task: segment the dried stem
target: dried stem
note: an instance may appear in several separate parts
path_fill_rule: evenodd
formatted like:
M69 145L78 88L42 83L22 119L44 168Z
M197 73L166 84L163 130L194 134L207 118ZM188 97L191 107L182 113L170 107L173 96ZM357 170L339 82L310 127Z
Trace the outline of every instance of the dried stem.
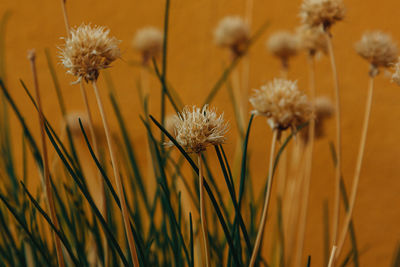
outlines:
M68 38L70 35L70 29L68 15L66 9L66 0L61 0L61 4L63 15L65 26L67 33Z
M205 213L204 192L204 183L202 172L201 154L199 152L198 157L199 178L199 182L200 208L200 218L203 237L203 241L205 257L206 265L208 267L210 267L210 259L208 242L207 225L206 217Z
M328 267L331 267L335 265L333 265L334 263L334 259L335 255L334 257L337 248L338 247L334 246L333 245L330 257L328 264Z
M38 107L38 113L40 125L40 131L42 147L43 159L43 172L45 189L45 193L50 211L51 220L54 225L56 229L60 230L58 219L57 219L53 195L50 178L48 155L46 140L45 135L45 125L41 102L35 61L36 55L34 49L28 53L28 59L30 60L32 73L33 75L35 92L36 94L36 100ZM55 242L56 251L58 263L58 266L63 267L65 266L64 259L62 252L61 242L58 236L52 231Z
M130 225L130 221L129 214L127 207L125 195L123 191L123 187L121 179L118 165L112 141L111 133L108 124L100 94L97 85L96 81L93 81L92 84L96 97L98 106L102 119L105 133L110 155L112 165L116 184L119 197L121 204L122 215L126 234L133 263L135 267L139 267L139 263L135 243Z
M246 115L248 111L248 90L249 86L250 66L250 58L249 51L247 51L242 60L242 81L243 99L242 103L243 107L243 111L244 111ZM254 0L247 0L245 6L245 21L249 28L251 28L253 20L253 14Z
M352 189L350 197L349 207L346 215L345 220L342 231L339 238L338 247L336 255L336 258L339 257L342 248L345 240L348 229L352 216L357 194L362 164L365 148L368 128L371 110L373 96L374 84L374 76L370 74L368 94L366 102L366 106L362 131L359 150L357 160Z
M299 236L297 240L296 266L301 266L301 261L304 244L305 235L307 218L308 209L308 205L310 186L311 181L312 165L314 144L315 128L315 113L310 121L310 124L308 130L309 131L308 135L309 137L306 150L307 154L307 159L305 162L305 169L304 173L305 177L304 186L304 190L302 198L301 211L299 221ZM308 58L309 74L309 80L310 92L312 107L313 112L315 112L314 106L315 92L315 64L314 57L310 54Z
M92 113L90 107L88 100L86 89L84 87L83 80L81 80L80 85L83 100L85 105L86 113L88 121L89 129L92 141L92 145L94 153L98 158L99 156L99 146L97 140L96 134L94 128ZM101 212L103 215L105 219L106 222L107 220L107 207L106 198L105 183L100 171L98 171L97 174L99 181L100 179L101 189ZM108 260L107 239L105 235L103 235L103 242L104 250L105 256L104 254L105 261L107 264Z
M249 267L253 267L255 264L258 254L258 253L261 243L266 222L266 219L268 211L270 197L271 193L271 189L273 177L273 170L274 154L279 130L275 129L274 128L273 133L271 147L270 154L268 174L268 179L267 190L264 203L261 220L260 222L256 240L250 260Z
M341 140L341 122L340 99L339 88L337 71L334 54L332 42L330 33L327 31L325 31L325 35L328 47L328 51L330 59L332 71L333 79L335 94L335 101L336 105L335 109L336 111L336 138L337 162L335 176L335 184L334 209L333 220L332 241L333 245L337 245L336 244L340 210L340 188L341 166L342 157Z

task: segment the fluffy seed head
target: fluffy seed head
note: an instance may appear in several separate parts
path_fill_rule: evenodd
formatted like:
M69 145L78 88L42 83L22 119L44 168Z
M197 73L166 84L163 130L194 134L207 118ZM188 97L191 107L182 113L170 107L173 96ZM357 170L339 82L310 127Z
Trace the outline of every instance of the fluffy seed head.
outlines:
M398 84L400 87L400 57L395 65L394 63L394 72L392 76L392 82L394 82Z
M199 153L205 150L210 145L216 145L224 143L226 139L225 135L228 130L228 123L225 122L223 114L217 115L215 109L211 109L206 105L202 108L194 107L185 107L183 111L177 115L176 114L174 129L175 131L176 141L190 153Z
M118 46L120 42L114 37L109 37L109 30L103 27L87 25L82 24L79 27L71 29L70 33L70 37L66 38L64 47L60 48L60 56L62 63L68 70L67 72L78 77L78 82L83 78L86 82L95 80L98 78L99 72L102 69L108 68L112 62L120 57L120 50Z
M267 47L270 52L275 56L279 58L283 61L286 61L291 57L296 55L299 49L299 41L297 35L291 33L287 31L279 31L270 36L270 37L267 42Z
M324 35L324 33L321 28L315 27L311 27L311 28L305 25L302 25L297 29L297 33L300 45L301 48L306 50L307 51L312 55L313 55L320 51L320 52L327 53L327 44L326 39Z
M373 32L365 33L362 37L360 41L355 44L355 48L357 52L360 56L368 61L372 66L376 68L381 67L389 67L397 61L398 54L398 50L397 46L389 35L379 31L375 31Z
M326 97L319 97L314 100L313 106L314 110L315 126L315 138L321 138L325 135L325 131L324 126L327 119L331 118L334 114L334 107L330 99ZM307 127L306 127L301 130L303 140L308 141L309 128Z
M134 48L142 54L143 62L146 63L153 58L158 58L160 55L162 50L164 37L162 32L158 29L154 27L146 27L137 31L136 35L135 35L132 43Z
M250 98L250 102L254 108L253 113L257 115L261 115L267 117L268 123L272 129L284 130L290 127L293 129L310 119L312 111L311 106L305 94L299 90L296 82L284 79L274 79L274 80L261 87L260 89L254 91L254 93Z
M222 19L219 23L215 30L214 35L215 41L217 45L224 47L229 47L233 51L235 55L239 55L245 52L247 48L250 38L250 30L248 26L241 17L237 16L229 16Z
M335 23L344 19L345 15L345 8L342 0L303 0L300 9L300 16L302 23L307 25L311 27L321 26L322 25L324 29L328 29Z

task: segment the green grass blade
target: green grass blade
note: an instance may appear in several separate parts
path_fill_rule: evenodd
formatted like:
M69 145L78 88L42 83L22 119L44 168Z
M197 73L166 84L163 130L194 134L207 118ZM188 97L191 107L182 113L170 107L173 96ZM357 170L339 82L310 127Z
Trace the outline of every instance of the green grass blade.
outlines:
M6 207L11 213L25 232L33 244L39 252L49 267L53 266L49 257L48 256L47 252L43 251L43 248L39 245L38 241L34 238L33 234L29 231L28 227L24 221L18 214L16 210L10 205L4 196L0 194L0 200L4 203Z
M55 226L46 212L41 208L39 204L34 198L26 187L24 183L22 181L21 184L24 191L27 195L29 199L35 207L43 217L55 233L60 239L64 246L68 252L71 259L76 266L80 266L82 265L75 256L72 250L71 246L62 230L62 228L58 229Z

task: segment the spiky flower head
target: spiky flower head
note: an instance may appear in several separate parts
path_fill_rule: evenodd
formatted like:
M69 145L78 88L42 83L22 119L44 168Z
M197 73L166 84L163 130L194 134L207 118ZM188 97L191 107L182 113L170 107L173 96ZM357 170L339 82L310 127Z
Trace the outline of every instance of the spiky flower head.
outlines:
M398 54L398 50L397 46L389 35L379 31L365 33L360 40L355 44L355 48L357 52L360 56L368 61L373 69L381 67L389 67L393 65L397 60Z
M299 47L299 40L297 36L288 31L278 31L270 36L267 42L267 47L270 52L275 56L282 60L283 63L286 64L290 57L294 56L298 53Z
M60 56L62 63L68 70L67 72L77 77L79 82L83 78L86 82L97 80L100 70L110 67L111 63L120 57L120 50L118 46L120 42L114 37L109 37L109 29L99 26L94 26L82 24L79 27L71 29L69 38L65 38L65 45L61 49Z
M400 87L400 57L395 65L394 63L394 73L392 75L392 82L393 82L397 83Z
M218 145L224 143L226 140L225 134L227 133L229 127L227 122L224 121L224 114L218 115L214 109L210 109L206 104L202 109L195 106L191 107L186 107L176 116L174 129L177 142L190 153L199 153L205 150L209 145Z
M237 16L227 16L221 20L215 30L214 35L215 40L216 44L222 47L229 47L235 55L239 55L243 54L246 50L248 46L250 38L250 31L249 26L245 23L241 17Z
M324 30L328 30L333 24L344 19L345 15L345 8L342 0L303 0L300 9L300 16L302 23L311 27L317 27L322 25Z
M147 62L153 58L158 58L160 55L163 47L164 37L162 32L158 29L154 27L149 26L141 29L137 31L135 35L132 43L134 48L141 53L144 64L149 63Z
M318 52L328 53L327 52L327 42L322 29L317 27L309 27L305 25L301 25L301 26L297 28L297 33L299 40L300 46L301 48L306 50L310 55L314 55Z
M334 114L334 107L330 99L326 97L317 97L313 102L314 115L315 123L315 138L322 138L325 134L325 123L327 119L331 118ZM303 140L308 141L309 128L307 127L306 127L301 130Z
M266 116L268 123L272 129L284 130L290 127L293 129L310 119L312 111L311 106L305 94L298 89L297 82L284 79L274 79L274 80L261 87L260 89L256 89L250 98L250 102L254 108L253 113L257 115Z

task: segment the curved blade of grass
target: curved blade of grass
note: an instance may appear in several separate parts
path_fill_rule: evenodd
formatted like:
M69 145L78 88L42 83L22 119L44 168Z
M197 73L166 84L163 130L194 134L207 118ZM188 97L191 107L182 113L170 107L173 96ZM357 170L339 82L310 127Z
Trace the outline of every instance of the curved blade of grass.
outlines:
M351 219L349 225L349 231L352 248L354 266L357 267L359 266L359 255L356 237L354 223L353 224L353 219ZM342 174L340 177L340 190L344 206L347 212L349 208L349 203L348 196L345 184L343 178ZM335 167L337 163L336 150L334 144L330 141L330 147L332 160L333 160L334 165Z
M73 169L64 156L60 149L46 125L45 129L48 136L51 142L59 157L63 163L70 175L78 186L79 189L89 204L91 209L99 220L101 224L103 229L110 241L110 242L115 248L120 258L125 266L130 266L129 265L117 241L112 232L109 228L101 213L97 207L94 201L91 196L90 192L87 189L82 183L82 177L78 177L79 175Z
M49 267L53 266L46 252L42 250L42 248L29 230L27 225L26 224L23 219L20 218L17 212L8 202L3 195L0 194L0 200L4 203L7 208L12 214L17 221L18 223L26 233L32 243L36 248L39 252Z
M46 47L45 52L47 63L53 83L57 96L58 102L62 115L65 121L66 115L66 111L65 104L61 89L57 75L53 64L50 52L48 48L47 49ZM70 127L67 122L65 126L66 127L66 131L69 145L71 150L72 155L78 166L79 166L79 161L77 153L70 128Z
M64 246L68 252L71 259L76 266L80 266L82 265L75 256L72 250L71 246L66 238L65 234L61 230L57 229L46 212L41 208L39 204L34 198L28 190L23 182L20 182L24 191L27 195L29 199L35 207L47 222L49 225L54 231L60 239Z
M43 165L40 152L34 138L33 137L26 123L24 118L17 107L14 101L10 95L3 81L3 80L0 79L0 86L7 100L14 112L22 127L22 129L26 137L31 149L35 159L41 170L43 167Z
M234 247L233 241L231 236L224 218L216 200L206 180L203 178L204 186L209 196L215 210L217 214L221 227L222 227L231 251L233 253L233 257L237 265L240 266L241 261L238 256L240 256L235 253L236 249ZM199 170L197 166L186 152L172 136L154 117L150 115L151 120L155 123L160 130L165 134L178 149L189 163L192 167L194 171L198 174Z
M133 146L130 140L128 132L125 126L125 124L116 99L114 95L111 93L109 95L118 123L123 138L130 163L140 190L139 190L142 195L146 209L149 211L150 209L150 205L146 192L140 171L137 162L136 156L134 152Z
M243 219L240 211L235 192L233 186L230 182L229 176L221 154L220 150L218 146L214 146L220 164L230 195L233 204L235 209L235 213L238 218L239 225L241 229L246 243L247 249L249 254L251 254L252 250L250 239ZM240 234L239 236L239 241L240 239Z

